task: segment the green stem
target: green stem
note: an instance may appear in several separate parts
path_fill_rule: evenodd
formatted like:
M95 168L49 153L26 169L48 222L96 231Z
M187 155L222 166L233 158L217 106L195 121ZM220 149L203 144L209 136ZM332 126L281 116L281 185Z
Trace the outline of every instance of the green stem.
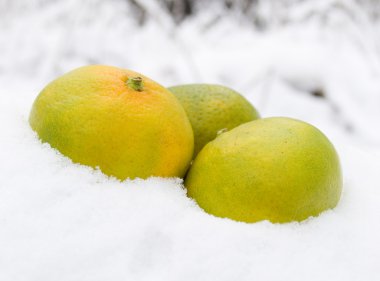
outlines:
M132 78L128 78L127 82L126 82L128 86L132 89L136 91L143 91L143 79L140 77L130 77Z

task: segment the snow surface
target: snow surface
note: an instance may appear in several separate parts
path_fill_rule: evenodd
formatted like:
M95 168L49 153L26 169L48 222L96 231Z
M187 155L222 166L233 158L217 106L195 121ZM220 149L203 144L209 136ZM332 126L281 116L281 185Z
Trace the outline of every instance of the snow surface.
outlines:
M245 22L234 17L217 17L219 7L201 12L197 17L176 28L163 13L152 12L159 8L147 1L141 1L154 16L142 29L125 16L129 10L121 1L23 1L10 1L0 7L9 7L0 24L0 176L0 281L15 281L188 280L380 280L380 131L378 127L380 119L380 55L375 23L370 23L364 11L352 1L307 1L291 7L286 12L290 19L286 26L274 26L265 32L255 31ZM28 124L28 116L34 98L49 80L75 67L90 63L104 63L137 70L168 86L175 84L197 82L220 83L240 91L256 106L263 116L287 116L302 119L319 127L334 143L340 155L344 174L344 189L340 203L336 208L301 223L275 224L264 222L247 224L208 215L189 199L180 179L152 179L120 182L88 167L75 164L45 144L41 144ZM314 97L310 93L316 90L324 91L325 98ZM303 20L310 11L316 14L307 20ZM355 13L348 16L344 11L354 9Z

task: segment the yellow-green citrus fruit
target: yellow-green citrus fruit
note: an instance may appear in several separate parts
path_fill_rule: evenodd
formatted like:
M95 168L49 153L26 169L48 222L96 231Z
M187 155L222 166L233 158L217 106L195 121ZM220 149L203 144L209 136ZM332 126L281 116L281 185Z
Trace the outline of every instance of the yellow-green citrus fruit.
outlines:
M122 180L129 178L146 178L151 176L172 177L183 177L192 158L193 150L193 134L190 122L183 108L174 95L165 88L148 78L138 73L132 71L109 66L93 65L79 68L64 75L55 80L45 87L34 102L29 119L32 129L36 131L41 140L48 143L75 162L94 167L99 167L105 174L114 176Z
M254 222L262 220L268 220L272 222L280 222L301 221L311 216L315 216L326 210L336 206L340 198L342 186L342 178L339 160L338 156L333 146L323 133L311 125L294 119L278 117L261 119L244 124L228 132L223 133L214 140L206 145L196 158L187 176L185 183L189 196L195 199L201 208L207 212L219 217L225 217L244 222Z
M190 120L194 133L194 158L204 146L204 145L215 138L220 130L230 130L242 124L259 118L259 114L256 110L245 98L235 91L226 87L218 85L200 84L185 85L170 87L169 89L179 100L183 106Z

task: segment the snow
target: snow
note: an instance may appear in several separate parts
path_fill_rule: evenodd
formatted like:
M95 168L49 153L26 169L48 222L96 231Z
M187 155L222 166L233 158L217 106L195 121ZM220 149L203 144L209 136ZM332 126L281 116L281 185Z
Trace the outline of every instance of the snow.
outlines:
M129 9L119 1L33 1L13 1L0 24L0 49L2 56L0 65L0 280L9 281L182 280L380 280L380 173L380 133L378 126L380 119L380 68L379 35L363 10L351 1L308 1L293 6L284 12L289 18L286 26L279 26L277 21L265 32L256 31L234 17L215 17L220 8L207 10L176 28L163 13L156 15L141 29L125 16ZM122 182L105 176L99 171L73 163L46 144L42 145L28 124L28 116L34 98L49 80L75 67L90 63L101 63L121 66L139 71L166 85L197 82L220 83L240 91L255 105L263 116L287 116L302 119L319 127L333 142L340 154L344 175L344 188L340 204L334 209L300 223L274 224L267 222L249 224L214 217L205 213L188 197L180 179L155 178ZM355 8L354 20L335 6L336 2L348 9ZM309 93L321 89L327 97L318 99ZM149 1L141 1L152 11L158 8ZM302 21L311 10L317 14L309 20ZM319 20L325 16L327 23Z

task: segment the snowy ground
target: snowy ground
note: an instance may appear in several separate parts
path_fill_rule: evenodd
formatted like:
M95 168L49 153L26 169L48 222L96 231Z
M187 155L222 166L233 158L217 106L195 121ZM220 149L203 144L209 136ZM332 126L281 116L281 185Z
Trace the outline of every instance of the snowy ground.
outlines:
M166 17L156 16L143 28L138 28L124 15L129 11L118 1L61 1L38 8L21 1L13 5L0 23L0 178L0 280L9 281L188 280L380 280L380 129L380 58L374 24L368 22L364 13L349 1L313 1L291 8L292 21L284 27L274 27L263 33L252 30L247 23L228 17L216 19L206 11L175 29ZM344 175L344 188L341 202L335 209L301 223L273 224L266 222L247 224L209 216L189 199L179 179L154 179L119 182L89 168L75 164L39 141L26 122L32 102L42 87L54 77L75 67L89 63L106 63L140 71L165 85L195 82L220 83L240 91L257 107L263 116L288 116L302 119L319 127L334 143L341 157ZM357 10L353 19L334 6L334 2L345 3ZM299 20L312 9L317 15L306 21ZM313 97L310 92L323 91L325 98ZM209 27L214 18L218 23Z

